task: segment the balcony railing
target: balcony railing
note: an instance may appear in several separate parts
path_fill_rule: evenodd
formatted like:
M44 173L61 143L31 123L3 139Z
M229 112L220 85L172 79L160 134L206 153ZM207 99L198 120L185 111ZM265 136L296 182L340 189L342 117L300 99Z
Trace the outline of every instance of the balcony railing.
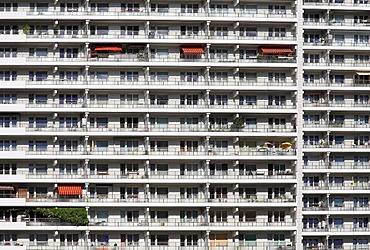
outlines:
M323 86L342 87L354 87L352 86L359 87L370 87L370 81L364 80L360 80L346 79L343 81L330 81L320 80L308 81L304 82L304 86L319 86L317 87Z
M358 1L356 4L356 1L349 1L351 2L345 1L321 0L304 0L304 5L321 5L340 6L359 7L370 7L370 4L366 1L362 1L364 2Z
M308 163L303 165L303 169L370 169L370 163L366 162L361 163L355 162L351 163L345 162L345 163L325 162L316 162L318 163L313 162L312 163Z
M228 242L216 244L213 242L208 244L209 246L207 246L202 242L194 242L192 245L177 243L162 242L157 245L150 245L150 242L146 247L145 243L140 242L124 243L120 243L120 240L121 239L115 239L118 243L113 243L109 242L108 245L106 242L92 243L92 246L83 245L79 243L75 245L62 245L62 243L58 244L59 243L52 244L47 242L37 243L31 245L27 245L26 248L28 250L146 250L150 249L157 250L171 250L175 249L184 250L209 250L210 246L216 249L229 250L261 250L259 249L268 250L295 250L295 243L287 244L280 242L257 242L259 241L252 242L248 241L248 242L241 241L238 243L228 243ZM325 249L319 249L322 250L327 250Z
M249 156L272 156L295 155L296 152L295 149L282 150L280 149L266 149L262 150L252 149L238 151L236 150L226 150L222 151L218 150L206 151L190 151L174 150L156 151L134 150L130 151L126 150L123 150L118 147L114 148L105 148L88 151L81 149L66 151L62 151L50 149L40 150L28 150L27 148L24 150L27 155L153 155L184 156Z
M163 80L152 79L148 80L130 80L111 77L106 80L99 80L87 79L79 78L75 80L63 80L46 79L38 81L31 81L26 78L19 77L15 80L20 81L26 81L26 85L94 85L105 85L103 86L112 85L149 85L153 86L157 85L164 86L170 85L181 86L296 86L296 82L289 80L283 80L272 81L260 79L255 79L247 80L243 79L227 80L201 80L199 79L183 80L179 78L171 77L167 79Z
M366 204L354 206L353 204L349 205L350 204L334 204L336 205L326 206L307 206L303 207L303 211L370 211L370 207L369 204Z
M370 144L367 143L369 142L358 143L350 142L348 141L340 143L335 144L337 143L330 141L332 142L327 142L319 143L321 142L307 143L305 142L303 146L303 148L335 148L348 149L352 149L356 148L359 149L364 148L362 149L370 148Z
M247 175L236 172L225 171L223 172L216 172L208 174L200 171L183 174L180 174L180 172L170 171L169 172L165 171L161 173L153 173L145 174L142 172L131 172L123 173L116 171L108 171L100 173L94 174L75 173L65 174L49 174L45 172L39 173L31 173L28 171L17 171L16 175L25 175L29 179L185 179L183 180L190 179L234 179L242 180L255 179L295 179L296 177L295 173L291 171L287 171L279 172L271 174L266 171L262 172L258 172L251 173Z
M85 8L81 7L77 8L71 8L64 11L55 11L54 8L45 8L32 10L31 8L26 8L18 7L16 12L26 12L26 14L31 16L35 15L54 16L94 16L167 16L171 17L186 16L213 17L211 16L221 17L231 17L254 18L294 18L296 17L295 13L291 10L272 11L267 9L263 9L259 8L254 11L244 11L235 8L225 9L219 11L215 9L211 9L208 11L202 8L190 9L185 10L178 8L162 8L155 11L149 11L145 7L136 8L120 11L120 8L108 8L96 11L90 8Z
M304 127L307 128L350 128L370 128L370 123L362 122L349 121L341 122L322 122L316 121L318 122L304 122Z
M370 102L358 102L347 100L349 101L341 102L329 102L325 101L313 102L304 102L304 107L341 107L345 108L350 107L348 108L359 107L370 107Z
M360 184L356 183L352 185L336 183L336 184L323 185L307 186L303 186L303 189L306 190L368 190L370 189L370 185L367 183Z
M238 203L242 204L249 203L295 203L296 201L294 196L287 196L283 195L275 198L268 196L258 195L247 198L236 198L232 197L218 198L188 198L181 196L166 197L152 198L154 197L146 198L138 196L134 198L124 198L119 195L96 195L91 197L73 198L56 198L46 194L33 197L25 199L28 202L82 202L93 203L97 202L102 203L160 203L202 203ZM8 198L17 198L17 195L12 195L14 196Z
M199 58L191 59L183 58L175 56L163 57L148 57L147 55L131 54L119 54L106 57L93 57L95 58L87 57L63 58L50 56L44 57L26 57L26 62L154 62L165 63L169 62L204 63L220 63L218 62L227 63L296 63L295 57L290 57L272 58L270 57L252 58L241 59L237 58Z

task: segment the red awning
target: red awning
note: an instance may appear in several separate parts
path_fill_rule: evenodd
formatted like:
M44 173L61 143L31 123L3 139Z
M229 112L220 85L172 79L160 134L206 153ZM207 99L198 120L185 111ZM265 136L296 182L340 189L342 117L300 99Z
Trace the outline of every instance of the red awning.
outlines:
M122 48L120 47L97 47L93 50L98 51L113 51L118 52L122 51Z
M181 48L183 54L193 54L191 55L198 54L196 55L200 54L204 54L205 53L203 49L204 48L198 47L194 47L192 48Z
M292 54L292 52L293 52L291 48L287 47L281 48L277 47L273 48L273 47L268 48L264 47L266 48L261 48L262 54L267 55L273 55L288 54Z
M64 186L58 186L58 194L61 195L82 195L82 187L80 186L68 186L62 185Z

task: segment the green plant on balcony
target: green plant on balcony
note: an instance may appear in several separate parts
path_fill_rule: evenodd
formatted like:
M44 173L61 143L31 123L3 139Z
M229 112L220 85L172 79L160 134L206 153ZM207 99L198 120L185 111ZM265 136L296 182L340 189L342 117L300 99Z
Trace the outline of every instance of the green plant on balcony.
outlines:
M239 130L244 128L244 119L240 117L235 119L234 119L233 123L230 127L231 130Z
M33 212L49 218L57 218L61 220L62 221L71 223L77 226L87 226L89 222L86 211L84 208L37 208L30 210Z
M27 24L23 26L23 32L25 35L29 35L29 34L31 27Z

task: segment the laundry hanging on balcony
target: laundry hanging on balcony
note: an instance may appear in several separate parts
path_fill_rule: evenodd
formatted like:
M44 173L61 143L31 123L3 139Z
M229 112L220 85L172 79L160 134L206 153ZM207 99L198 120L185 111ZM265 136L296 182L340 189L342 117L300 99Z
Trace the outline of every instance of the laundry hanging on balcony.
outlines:
M81 186L73 185L59 185L58 188L58 194L61 195L82 195L82 188Z
M205 53L203 48L199 47L182 47L181 50L181 54L188 55L200 55Z
M264 55L291 55L293 52L291 48L289 47L261 47L261 53Z

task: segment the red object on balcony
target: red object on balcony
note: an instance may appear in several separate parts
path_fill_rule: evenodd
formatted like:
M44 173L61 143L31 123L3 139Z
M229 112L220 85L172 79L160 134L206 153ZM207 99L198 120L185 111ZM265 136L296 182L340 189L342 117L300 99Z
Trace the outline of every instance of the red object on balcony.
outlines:
M182 52L182 54L187 54L196 55L203 54L205 53L203 49L204 48L198 47L190 47L188 48L181 48Z
M262 47L261 50L262 54L265 55L279 55L292 54L293 52L291 48L287 47Z
M108 51L121 52L122 50L122 48L120 47L97 47L94 49L96 52L101 51Z
M63 186L58 186L58 194L61 195L82 195L82 188L81 186L65 185L61 185Z

